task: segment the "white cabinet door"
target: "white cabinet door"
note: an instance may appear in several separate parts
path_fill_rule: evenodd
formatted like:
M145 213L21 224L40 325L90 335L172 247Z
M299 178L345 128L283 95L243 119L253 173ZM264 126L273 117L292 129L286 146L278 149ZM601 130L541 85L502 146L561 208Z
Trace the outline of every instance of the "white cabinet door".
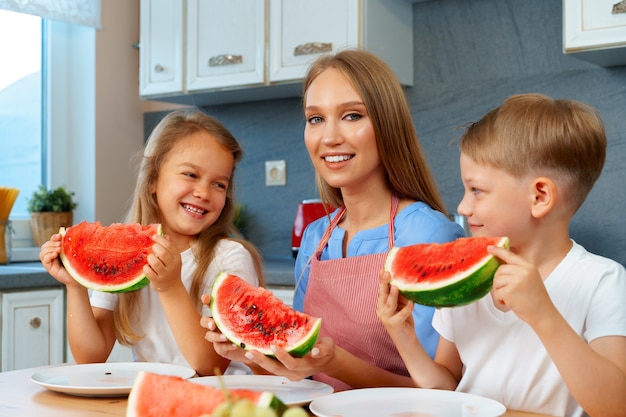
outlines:
M6 371L38 366L62 363L64 348L64 293L62 289L51 289L49 290L42 290L6 293L2 293L2 371Z
M146 96L171 93L179 93L183 91L183 2L176 0L140 0L140 96Z
M341 49L359 46L359 0L317 0L313 3L308 0L270 0L269 37L269 82L293 80L301 80L305 75L308 65L321 54L335 52Z
M186 58L187 88L188 92L237 86L259 85L264 83L265 8L264 0L239 0L232 2L220 0L188 0L187 9L187 45Z

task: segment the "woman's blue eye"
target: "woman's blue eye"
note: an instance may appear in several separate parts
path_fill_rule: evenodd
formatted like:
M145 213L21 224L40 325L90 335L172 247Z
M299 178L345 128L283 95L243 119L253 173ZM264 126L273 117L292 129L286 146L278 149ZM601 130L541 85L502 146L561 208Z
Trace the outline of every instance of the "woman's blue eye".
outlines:
M357 113L351 113L345 116L345 118L349 120L358 120L362 118L363 116Z
M311 117L308 119L308 123L312 124L316 124L322 121L322 118L318 116L313 116L315 117Z

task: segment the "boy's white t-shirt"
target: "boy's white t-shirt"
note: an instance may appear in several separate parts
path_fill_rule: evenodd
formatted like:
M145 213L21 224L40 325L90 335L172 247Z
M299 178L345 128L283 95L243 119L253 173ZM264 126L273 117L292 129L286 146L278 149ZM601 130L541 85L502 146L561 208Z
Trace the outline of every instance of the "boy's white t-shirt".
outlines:
M140 304L142 309L137 329L143 332L144 337L135 345L131 347L134 361L165 363L191 367L178 347L170 328L157 293L148 286L140 290ZM210 293L214 280L221 271L238 276L257 286L259 282L251 255L240 243L227 239L223 239L216 245L214 257L205 274L205 282L201 294ZM191 286L193 273L197 265L192 250L189 249L181 253L182 263L181 278L188 292ZM91 306L113 311L118 299L118 294L93 291L90 298ZM224 374L239 374L250 373L249 368L242 363L232 361ZM202 315L210 316L210 311L208 307L203 305Z
M586 415L570 394L559 373L537 336L530 327L512 312L502 312L494 306L491 296L487 295L476 303L461 307L437 309L432 324L444 339L454 342L464 366L462 378L456 390L494 399L504 404L508 409L533 412L551 415L579 417ZM581 246L573 242L573 248L544 282L553 303L577 334L588 343L593 339L605 336L626 336L626 271L622 265L609 259L589 253Z

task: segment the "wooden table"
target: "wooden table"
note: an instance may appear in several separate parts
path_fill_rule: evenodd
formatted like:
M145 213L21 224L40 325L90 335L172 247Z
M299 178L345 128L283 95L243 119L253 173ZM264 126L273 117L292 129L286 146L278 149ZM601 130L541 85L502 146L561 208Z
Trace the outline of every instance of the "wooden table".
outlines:
M51 391L35 383L30 380L31 375L46 367L0 372L0 417L32 417L36 416L49 417L100 417L113 416L124 417L126 413L127 397L114 398L89 398L64 394ZM540 414L508 411L503 416L508 417L548 417Z

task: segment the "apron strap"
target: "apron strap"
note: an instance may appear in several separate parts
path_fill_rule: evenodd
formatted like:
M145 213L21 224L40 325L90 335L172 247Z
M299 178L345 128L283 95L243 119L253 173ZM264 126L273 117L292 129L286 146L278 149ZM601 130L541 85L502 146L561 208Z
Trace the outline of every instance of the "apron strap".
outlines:
M344 216L346 211L345 205L340 208L340 209L336 216L331 221L320 241L315 251L316 257L323 249L327 244L331 236L334 229ZM394 237L394 220L399 204L399 197L394 193L392 196L392 202L390 210L390 216L388 224L388 249L391 249L394 245L395 240Z

